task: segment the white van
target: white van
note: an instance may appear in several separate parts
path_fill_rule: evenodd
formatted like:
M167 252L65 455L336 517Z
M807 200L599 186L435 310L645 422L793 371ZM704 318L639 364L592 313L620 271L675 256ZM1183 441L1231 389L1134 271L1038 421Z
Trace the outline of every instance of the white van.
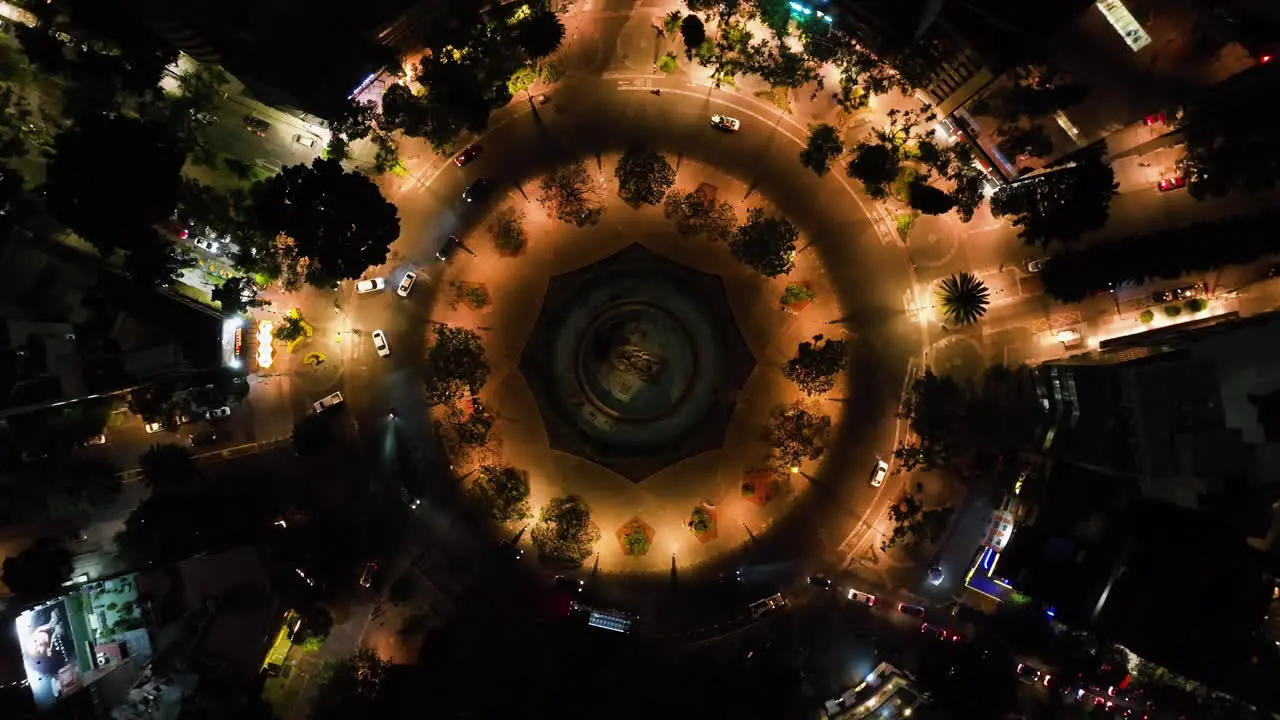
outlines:
M344 403L344 399L340 391L331 394L312 404L315 412L319 413L336 406Z

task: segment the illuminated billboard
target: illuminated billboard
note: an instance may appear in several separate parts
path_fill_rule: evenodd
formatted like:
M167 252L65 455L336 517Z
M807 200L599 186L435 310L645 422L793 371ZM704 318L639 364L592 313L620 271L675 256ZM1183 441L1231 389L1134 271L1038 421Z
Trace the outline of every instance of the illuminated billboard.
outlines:
M78 649L82 644L77 638L75 618L68 613L64 597L22 613L15 621L15 628L19 639L29 686L36 704L41 709L48 708L61 698L79 690L84 686L83 665ZM86 635L85 628L78 628Z

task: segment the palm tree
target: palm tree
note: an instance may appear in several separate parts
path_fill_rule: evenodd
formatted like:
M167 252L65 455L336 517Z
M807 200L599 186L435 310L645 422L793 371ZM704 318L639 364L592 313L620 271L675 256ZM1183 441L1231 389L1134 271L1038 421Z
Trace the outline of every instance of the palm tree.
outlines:
M550 11L538 11L515 26L515 36L516 42L528 60L540 66L541 60L555 53L560 47L565 35L565 29L558 16Z
M990 301L990 292L986 285L971 273L963 272L947 277L940 282L937 296L942 308L943 314L948 323L957 326L965 326L975 323L985 314Z

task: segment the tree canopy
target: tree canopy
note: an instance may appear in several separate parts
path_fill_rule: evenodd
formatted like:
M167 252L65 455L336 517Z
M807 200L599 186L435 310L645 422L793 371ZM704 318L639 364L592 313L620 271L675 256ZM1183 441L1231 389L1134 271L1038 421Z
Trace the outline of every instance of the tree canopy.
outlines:
M1102 148L1094 147L1080 151L1071 163L1035 176L1016 181L997 190L991 200L991 210L995 217L1013 216L1012 225L1020 229L1018 235L1028 244L1037 244L1046 247L1054 241L1069 242L1077 240L1087 233L1102 228L1109 218L1109 204L1119 188L1114 172L1103 156Z
M318 687L311 702L310 720L348 720L352 718L364 718L385 717L387 708L382 706L382 689L389 665L373 651L366 648L360 648L352 656L327 663L322 669Z
M668 191L674 184L676 175L675 171L665 157L655 151L639 146L631 146L622 155L615 170L615 176L619 184L619 194L626 202L634 207L643 204L655 205L662 201Z
M599 190L590 175L584 162L580 161L570 165L560 167L542 176L539 182L538 202L557 219L581 227L598 222L604 210L604 205L599 196Z
M880 546L882 552L903 543L912 546L928 543L936 543L940 541L954 512L954 508L950 506L926 509L917 494L905 493L901 499L887 510L894 528L888 537L883 539ZM918 483L916 493L923 492L923 485Z
M93 245L106 257L118 250L129 251L148 242L147 238L155 235L154 226L168 218L177 206L181 182L180 175L188 151L168 128L153 122L126 116L97 113L78 118L55 137L54 156L48 165L46 181L42 189L49 209L62 224Z
M500 467L492 465L485 465L480 468L479 476L472 486L472 492L488 511L496 522L504 523L531 517L529 481L527 472L511 467Z
M818 460L825 452L825 444L832 422L829 416L819 414L816 410L800 402L776 408L770 413L770 424L764 429L763 438L770 448L770 464L775 471L781 473L791 472L793 468L798 468L804 460Z
M220 304L223 314L229 317L237 315L250 308L260 307L268 303L258 297L258 289L252 278L245 276L236 276L227 279L211 291L211 299Z
M899 174L900 168L900 159L891 147L880 143L868 143L864 141L854 147L852 156L846 168L846 172L849 177L861 181L866 192L872 199L881 200L888 196L890 187Z
M668 193L664 202L664 217L675 220L677 232L683 235L701 236L713 242L727 242L733 237L738 225L738 219L732 205L726 202L716 202L716 193L707 186L701 186L695 190L687 192L680 190Z
M284 235L292 241L284 251L283 262L305 262L305 280L319 287L329 287L339 280L359 278L369 267L385 262L390 244L400 235L400 223L395 206L387 201L374 183L361 173L345 172L336 160L316 159L311 166L299 165L289 166L260 186L254 207L258 224L269 235Z
M800 151L800 160L803 165L811 170L818 176L823 176L828 172L831 162L843 155L844 149L839 132L836 128L828 124L820 124L811 128L806 147Z
M557 14L548 10L538 10L515 24L513 29L516 42L525 57L531 61L541 60L555 53L560 47L565 35L565 29Z
M59 589L63 583L69 580L73 569L72 554L59 542L51 538L41 538L25 550L4 560L0 578L13 594L28 598L36 598L53 593Z
M824 394L834 388L836 376L848 366L848 352L845 340L830 340L816 334L811 342L807 341L799 344L796 356L783 364L783 373L785 377L795 383L809 396Z
M1222 88L1208 89L1203 97L1186 105L1183 116L1177 120L1177 129L1185 141L1186 153L1177 166L1188 181L1187 191L1197 199L1225 196L1234 190L1258 191L1274 187L1280 180L1280 127L1271 122L1241 122L1242 118L1254 117L1257 107L1257 90L1241 86L1227 91ZM1248 71L1263 79L1269 76L1272 88L1280 71L1274 62Z
M139 459L142 482L155 492L180 491L189 489L195 482L200 474L193 455L188 448L170 443L152 445Z
M963 272L953 274L943 279L939 284L937 296L943 315L947 322L954 326L964 326L974 324L985 314L990 302L990 292L984 283L971 273Z
M748 213L746 223L739 227L730 241L730 250L736 259L766 277L773 278L790 272L794 267L794 260L799 231L788 219L765 215L762 208L752 208Z
M437 325L434 330L434 341L426 356L426 397L431 404L446 404L480 391L487 380L490 370L479 335L467 328L447 325Z
M580 565L592 554L602 535L595 522L591 519L590 508L578 495L554 497L540 512L531 533L531 540L541 555L576 566Z

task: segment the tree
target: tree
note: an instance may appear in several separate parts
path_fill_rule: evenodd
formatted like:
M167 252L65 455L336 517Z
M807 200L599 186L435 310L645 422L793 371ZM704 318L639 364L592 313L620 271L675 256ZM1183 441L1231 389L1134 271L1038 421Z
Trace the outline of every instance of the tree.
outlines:
M848 353L845 340L827 340L820 334L814 336L812 342L803 342L799 344L796 356L783 364L783 373L785 377L795 383L809 396L824 394L835 386L835 376L844 371L848 363Z
M655 205L662 201L668 190L674 185L676 173L667 160L661 154L643 147L633 145L626 150L621 157L615 170L615 176L619 184L619 194L626 202L634 207L644 204Z
M142 482L154 492L184 492L194 484L200 473L190 449L174 444L154 444L138 459Z
M579 567L592 553L601 536L599 528L591 518L589 506L577 495L554 497L541 511L531 533L531 540L541 555Z
M664 203L664 216L675 221L677 230L680 234L704 236L713 242L727 242L733 238L738 225L737 217L732 205L728 203L716 203L714 190L708 190L703 186L690 192L677 191L667 194Z
M188 152L169 129L148 121L121 115L94 114L74 120L54 140L54 157L47 167L47 179L41 191L51 212L63 224L108 257L118 249L132 249L155 234L153 226L171 216L179 198L180 172Z
M646 554L649 551L651 544L650 540L645 530L642 526L636 525L629 530L623 537L623 544L629 554L639 556Z
M490 371L479 336L473 331L466 328L439 324L434 330L435 340L426 357L426 394L428 402L434 405L454 402L465 395L477 393L486 382Z
M941 215L948 212L956 206L956 202L952 195L931 186L917 177L908 186L908 202L911 208L928 215Z
M1000 152L1007 157L1014 158L1025 156L1035 158L1045 158L1052 154L1053 148L1052 140L1040 124L1034 124L1027 126L1020 126L1002 127L997 132L999 139L997 147Z
M333 117L330 129L333 135L339 136L349 142L368 137L373 130L373 125L380 120L376 104L372 102L349 99L341 108L339 112Z
M530 491L527 472L513 467L499 467L492 465L481 466L478 479L472 484L472 493L489 512L495 522L504 523L525 519L531 516Z
M211 291L211 299L220 304L223 314L229 317L241 314L248 309L261 307L269 302L258 297L258 289L252 278L245 276L236 276L227 279Z
M517 23L514 27L515 40L521 51L528 60L536 62L553 54L559 49L565 35L565 29L556 13L545 10L541 10L533 13L527 18Z
M220 66L211 64L201 64L181 77L179 81L181 93L174 103L175 108L180 113L188 115L215 111L219 100L225 97L226 89L233 80ZM183 118L187 122L191 122L187 118Z
M482 409L477 401L474 409L465 419L453 424L453 431L456 435L458 443L462 445L476 447L485 445L488 441L491 432L496 419L494 415L486 409Z
M108 461L92 458L73 458L62 463L55 476L59 484L59 492L71 507L84 511L98 510L109 506L118 498L123 488L123 484L118 467Z
M183 267L187 266L191 259L189 255L173 245L153 227L140 230L134 245L126 254L121 269L137 286L161 288L166 287L177 279Z
M323 455L332 450L337 439L337 434L332 415L328 413L313 413L304 416L295 423L291 435L291 439L295 452L301 456L312 456Z
M940 281L937 295L945 320L954 326L964 326L976 323L985 313L990 303L990 291L981 280L971 273L961 272L949 276Z
M311 702L310 720L348 720L352 718L369 718L386 716L388 708L381 708L380 699L389 665L373 651L366 648L360 648L350 657L328 663L322 669L320 683Z
M1204 93L1203 97L1185 106L1182 117L1177 120L1177 129L1185 142L1186 152L1178 162L1178 170L1186 179L1188 192L1198 200L1224 196L1239 188L1252 193L1273 188L1280 177L1280 156L1276 149L1280 144L1280 129L1273 123L1242 123L1241 118L1252 117L1256 112L1256 89L1245 86L1225 93L1217 89ZM1276 69L1274 63L1256 69L1256 74L1269 75L1274 84Z
M523 211L512 207L506 207L495 213L488 226L495 247L501 255L512 256L520 254L527 244L527 236L524 226L525 215Z
M782 473L791 472L806 460L818 460L825 452L825 442L832 423L829 416L819 414L812 408L800 402L773 409L770 415L770 423L765 429L763 438L771 449L770 462L775 471Z
M377 186L363 174L344 171L336 160L316 159L311 166L299 165L290 166L262 184L254 205L257 224L269 236L284 235L293 240L284 262L307 260L306 281L318 287L330 287L338 280L359 278L370 266L385 262L390 244L399 237L400 223L395 206L385 200Z
M752 208L748 213L747 222L738 228L730 244L730 250L737 260L761 273L765 277L773 278L790 272L794 267L798 229L787 219L767 216L761 208Z
M882 553L902 542L913 546L925 543L936 543L940 541L954 512L954 507L946 506L926 510L916 494L905 493L901 499L889 508L889 516L894 525L893 529L889 537L882 541L880 548ZM916 487L916 493L923 492L923 485L918 483Z
M883 144L872 144L861 141L854 149L852 158L845 169L848 176L863 183L865 191L872 199L881 200L888 196L889 187L898 176L900 168L900 160L892 148Z
M295 310L283 315L273 330L273 338L287 343L291 343L304 337L307 333L307 325L300 315Z
M1028 244L1039 244L1044 248L1055 240L1065 242L1075 241L1087 233L1103 227L1109 216L1109 205L1118 188L1114 172L1105 160L1099 146L1081 151L1073 164L1009 184L996 191L991 200L991 207L994 217L1014 216L1012 224L1020 229L1019 236Z
M0 116L0 158L8 160L17 160L25 158L30 154L29 142L33 135L35 115L26 98L16 86L3 84L0 88L0 104L5 110Z
M899 461L903 471L910 472L918 468L932 470L947 465L959 451L958 446L959 427L966 422L965 413L966 399L959 385L950 376L938 376L927 367L922 374L914 379L906 396L899 416L907 420L917 439L914 444L904 444L895 450L895 459Z
M843 155L844 149L837 129L829 124L819 124L811 129L807 144L800 154L800 162L820 177L827 173L831 162Z
M956 170L947 177L955 183L951 196L958 217L965 223L971 221L984 196L984 184L982 174L978 169L966 164L962 167L958 166Z
M703 45L707 39L705 27L701 19L696 15L690 14L684 16L680 23L680 33L685 46L686 59L692 60L694 52Z
M49 595L60 589L63 583L70 579L73 568L72 553L60 543L50 538L41 538L19 554L8 557L4 560L0 578L13 594L23 597L36 598Z
M544 175L539 182L540 193L537 201L557 219L582 227L597 222L604 211L604 207L598 196L597 188L593 182L584 163L580 161L571 165L559 168Z
M401 160L398 152L398 148L393 138L388 133L376 133L372 136L376 149L374 167L376 173L381 174L394 171L401 166Z

